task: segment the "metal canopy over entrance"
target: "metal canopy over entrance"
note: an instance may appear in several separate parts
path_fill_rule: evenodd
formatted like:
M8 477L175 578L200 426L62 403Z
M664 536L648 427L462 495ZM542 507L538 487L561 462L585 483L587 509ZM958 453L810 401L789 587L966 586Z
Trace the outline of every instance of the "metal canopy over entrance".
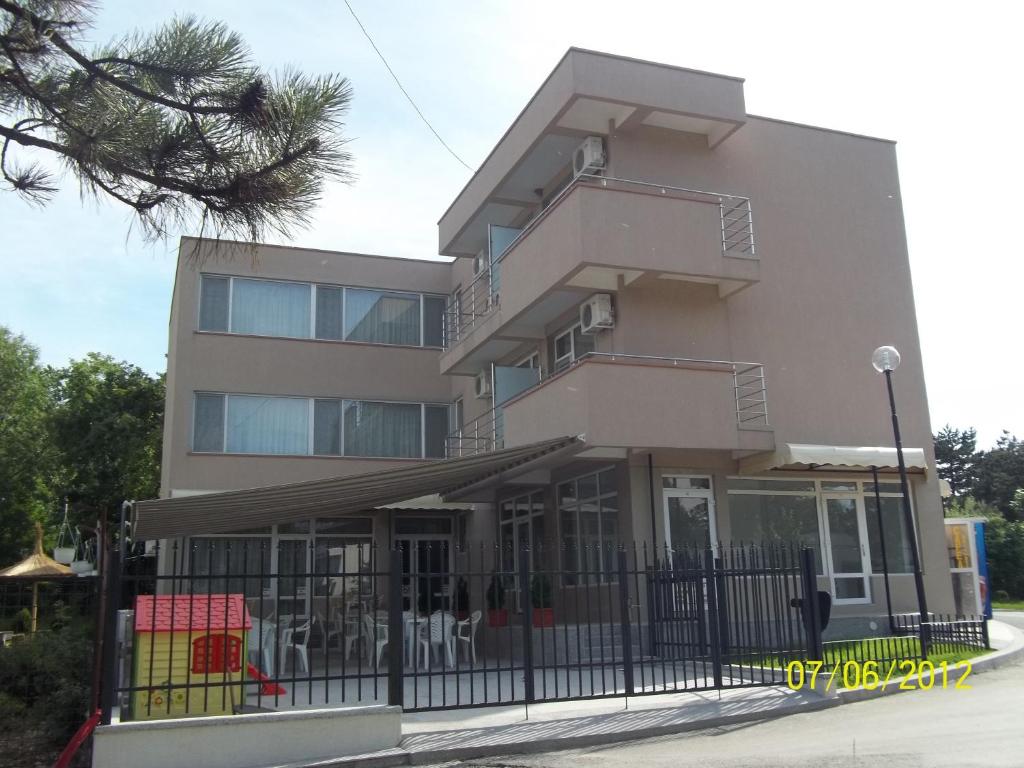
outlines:
M846 471L853 470L868 470L874 467L881 471L897 469L897 449L884 447L841 446L786 443L771 453L760 454L741 459L739 468L741 474L751 474L775 469L784 470L833 469ZM904 448L904 454L907 471L925 472L927 468L924 450L920 448Z
M349 476L193 496L143 501L133 504L133 536L137 541L198 534L228 532L319 517L339 516L434 493L444 496L472 484L499 477L529 471L536 462L581 449L584 443L576 437L563 437L479 455L444 460L402 468Z

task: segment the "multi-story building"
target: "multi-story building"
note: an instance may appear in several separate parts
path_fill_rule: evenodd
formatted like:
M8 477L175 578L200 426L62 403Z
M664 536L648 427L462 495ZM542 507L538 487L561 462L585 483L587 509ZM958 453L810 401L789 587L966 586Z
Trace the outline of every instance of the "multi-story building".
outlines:
M894 611L916 610L910 538L904 526L885 386L869 362L872 350L885 343L899 347L903 363L895 377L924 577L932 610L950 610L952 601L893 142L746 114L741 79L571 48L439 220L439 253L452 261L422 261L268 246L245 247L183 239L171 316L162 496L173 497L359 475L446 458L483 457L495 451L577 438L525 462L430 486L419 480L417 498L391 498L332 519L329 503L315 526L294 517L241 534L214 525L224 538L265 537L294 544L296 560L310 542L535 542L558 538L563 553L586 547L599 561L616 541L642 540L661 548L726 541L798 541L816 550L820 585L834 596L834 618L858 626L885 612L880 541L885 540ZM879 472L880 515L871 469Z

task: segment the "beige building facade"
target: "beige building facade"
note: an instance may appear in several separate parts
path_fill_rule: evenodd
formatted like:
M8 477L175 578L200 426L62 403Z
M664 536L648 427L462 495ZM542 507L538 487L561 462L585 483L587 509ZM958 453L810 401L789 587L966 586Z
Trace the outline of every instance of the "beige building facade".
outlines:
M442 497L401 500L356 516L244 533L308 543L319 536L373 541L558 542L602 552L620 541L643 541L656 548L735 542L797 541L817 551L819 587L832 593L837 626L861 632L886 613L880 545L885 538L894 612L916 610L908 531L904 529L884 380L870 365L871 350L886 343L899 348L903 363L894 375L925 581L932 611L952 611L952 597L893 142L746 114L740 79L571 48L438 222L440 261L415 260L183 239L171 311L162 496L173 497L344 476L515 447L566 436L579 437L578 448L520 474L504 472ZM880 516L871 468L879 471Z

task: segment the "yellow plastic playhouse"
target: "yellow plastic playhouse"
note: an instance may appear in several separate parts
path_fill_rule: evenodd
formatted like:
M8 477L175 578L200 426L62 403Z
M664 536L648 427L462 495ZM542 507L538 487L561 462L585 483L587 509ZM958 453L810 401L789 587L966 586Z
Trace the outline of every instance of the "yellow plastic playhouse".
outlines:
M246 670L247 633L251 627L251 620L242 594L213 594L209 595L141 595L136 598L134 622L131 717L138 720L191 716L232 714L245 703L244 683Z

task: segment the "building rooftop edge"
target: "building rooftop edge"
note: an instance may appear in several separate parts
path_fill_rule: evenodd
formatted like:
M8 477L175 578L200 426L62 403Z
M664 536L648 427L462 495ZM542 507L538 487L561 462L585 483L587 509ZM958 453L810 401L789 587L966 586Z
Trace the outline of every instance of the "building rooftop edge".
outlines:
M412 262L420 264L435 264L441 266L449 266L454 262L454 258L445 256L437 255L431 258L422 258L395 256L307 247L254 242L182 235L180 241L186 240L229 245L246 246L254 246L264 248L273 248L291 250L297 250L325 254Z

